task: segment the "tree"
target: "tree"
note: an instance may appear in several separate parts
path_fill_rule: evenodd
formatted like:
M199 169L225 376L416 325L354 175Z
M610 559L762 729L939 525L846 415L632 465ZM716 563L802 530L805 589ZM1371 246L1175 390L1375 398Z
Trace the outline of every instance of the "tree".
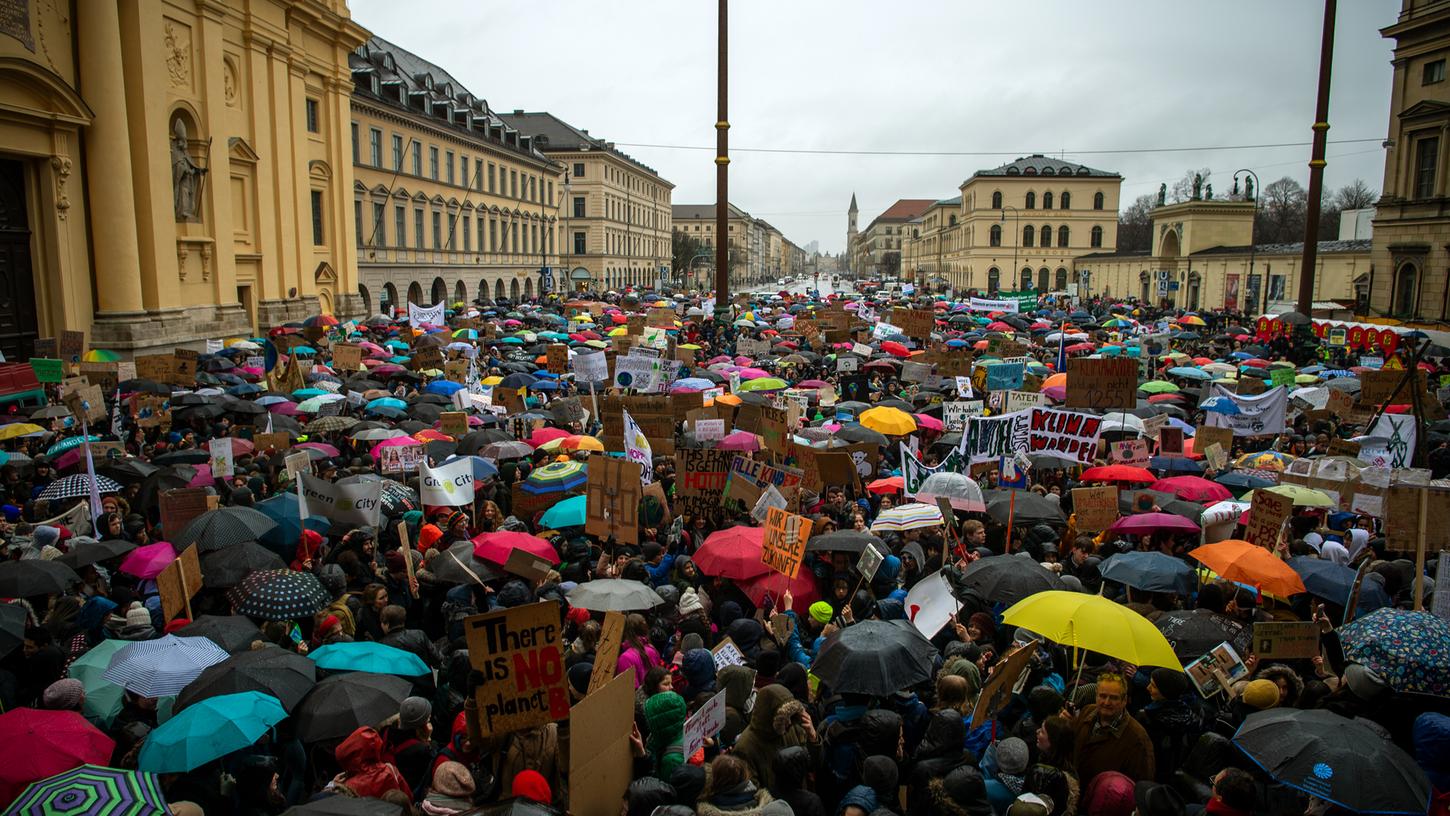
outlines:
M1147 194L1138 197L1128 208L1120 213L1116 247L1118 251L1132 251L1147 250L1151 248L1152 235L1151 212L1155 206L1156 194Z
M1305 189L1293 178L1286 176L1266 185L1260 193L1254 236L1257 243L1288 243L1303 241L1307 199Z
M1362 179L1358 179L1340 188L1335 194L1335 204L1341 210L1360 209L1372 206L1379 195L1373 190Z
M1362 179L1355 180L1332 192L1325 190L1321 200L1321 212L1318 231L1318 240L1323 241L1338 240L1341 217L1345 211L1365 208L1373 205L1376 195Z
M884 277L896 277L900 271L900 253L896 251L885 252L882 258L879 268L881 273Z
M672 268L678 275L687 275L689 266L694 258L703 248L702 243L695 237L676 228L672 233Z

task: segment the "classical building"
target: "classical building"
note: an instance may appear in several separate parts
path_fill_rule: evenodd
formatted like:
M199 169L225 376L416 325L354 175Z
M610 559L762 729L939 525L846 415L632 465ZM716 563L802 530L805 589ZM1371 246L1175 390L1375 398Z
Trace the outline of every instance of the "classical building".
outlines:
M565 190L560 218L563 225L562 264L571 275L574 289L597 284L607 289L650 284L659 278L661 266L668 272L671 255L671 182L660 177L656 171L615 148L614 144L574 127L549 113L516 110L501 117L505 123L534 138L534 146L564 166Z
M370 312L385 311L406 302L426 304L506 297L516 301L564 286L559 269L559 209L564 190L564 166L543 153L535 138L504 119L443 69L379 37L373 37L350 53L351 85L350 145L353 176L352 222L357 235L359 294Z
M903 274L905 269L901 262L903 244L908 234L907 225L934 203L934 199L901 199L872 220L863 231L855 232L856 217L855 198L853 194L852 209L849 214L852 238L849 247L852 269L861 275L876 276Z
M1450 84L1447 80L1447 60L1450 56L1450 0L1403 0L1398 20L1380 32L1395 41L1384 178L1373 221L1372 268L1369 274L1369 318L1390 318L1415 324L1444 323L1450 316L1450 169L1447 131L1450 127Z
M320 311L357 316L353 223L349 215L351 172L347 151L348 53L368 37L341 0L217 0L203 4L151 0L73 4L15 0L0 18L0 272L0 348L9 360L30 356L35 339L74 329L88 333L88 345L130 353L176 346L201 346L206 339L248 334Z
M767 251L769 245L768 224L731 203L728 216L730 271L731 287L762 285L766 280L770 262ZM672 208L672 223L674 229L690 236L701 243L705 255L694 260L689 269L675 270L676 278L692 282L712 280L714 259L713 249L716 244L715 227L715 204L691 205L674 204Z

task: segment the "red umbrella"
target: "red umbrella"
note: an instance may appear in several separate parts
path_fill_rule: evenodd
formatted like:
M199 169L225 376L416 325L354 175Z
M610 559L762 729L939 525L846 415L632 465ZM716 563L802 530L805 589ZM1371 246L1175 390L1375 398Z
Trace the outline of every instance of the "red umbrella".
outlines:
M761 561L763 528L736 526L712 533L693 557L695 563L703 574L743 581L773 571Z
M1196 476L1179 476L1159 480L1150 485L1149 490L1171 493L1185 500L1204 503L1232 499L1232 494L1227 488L1215 482Z
M1084 342L1066 346L1064 351L1068 353L1075 353L1092 351L1096 348L1094 344L1085 342Z
M116 743L75 711L16 708L0 716L0 801L11 802L32 782L50 777L85 764L109 765Z
M1169 513L1154 512L1121 517L1108 528L1109 532L1128 534L1146 535L1159 532L1188 533L1198 533L1201 527L1184 517Z
M1125 465L1111 465L1090 468L1084 471L1080 478L1080 482L1090 482L1099 481L1133 483L1150 483L1157 480L1156 476L1144 468Z
M527 441L532 447L537 448L555 439L561 439L570 436L569 432L562 429L549 427L545 427L534 430Z
M785 611L782 607L782 598L788 589L792 595L792 608L798 615L807 614L811 604L821 599L814 573L808 569L799 569L795 579L788 578L785 574L772 570L766 574L738 583L739 587L755 605L761 606L767 593L774 598L776 611Z
M1185 397L1179 393L1165 393L1151 395L1148 399L1149 404L1176 403L1185 401Z
M881 346L882 351L897 357L904 358L910 356L910 352L904 345L899 342L893 341L884 341Z
M722 439L716 446L719 450L736 451L755 451L760 450L760 439L756 434L745 431L734 431Z
M504 532L483 533L473 538L474 557L498 564L504 564L513 550L520 549L557 565L561 560L550 543L536 536L524 533L502 531Z
M892 494L901 492L904 488L904 477L898 476L894 476L875 480L867 485L867 490L872 493L879 494Z

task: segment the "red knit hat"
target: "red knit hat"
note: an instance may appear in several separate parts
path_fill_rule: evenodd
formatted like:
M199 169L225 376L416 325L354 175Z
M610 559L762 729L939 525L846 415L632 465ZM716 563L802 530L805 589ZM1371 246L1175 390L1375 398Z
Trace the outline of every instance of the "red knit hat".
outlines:
M548 805L552 803L552 791L547 781L538 771L527 769L518 773L514 778L512 785L513 795L531 800L541 804Z
M590 620L590 610L580 607L571 607L566 614L566 620L577 625L582 625Z
M177 618L167 623L162 634L171 634L193 622L189 619L183 618Z

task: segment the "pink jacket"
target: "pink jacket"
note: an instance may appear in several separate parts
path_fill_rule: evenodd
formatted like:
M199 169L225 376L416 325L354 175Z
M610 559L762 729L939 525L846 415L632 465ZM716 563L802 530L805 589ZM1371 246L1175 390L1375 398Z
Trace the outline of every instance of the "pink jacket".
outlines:
M630 668L634 669L634 680L636 690L640 687L646 673L650 668L662 665L662 661L656 649L650 644L645 644L645 654L641 655L638 650L627 644L623 644L616 664L616 675Z

